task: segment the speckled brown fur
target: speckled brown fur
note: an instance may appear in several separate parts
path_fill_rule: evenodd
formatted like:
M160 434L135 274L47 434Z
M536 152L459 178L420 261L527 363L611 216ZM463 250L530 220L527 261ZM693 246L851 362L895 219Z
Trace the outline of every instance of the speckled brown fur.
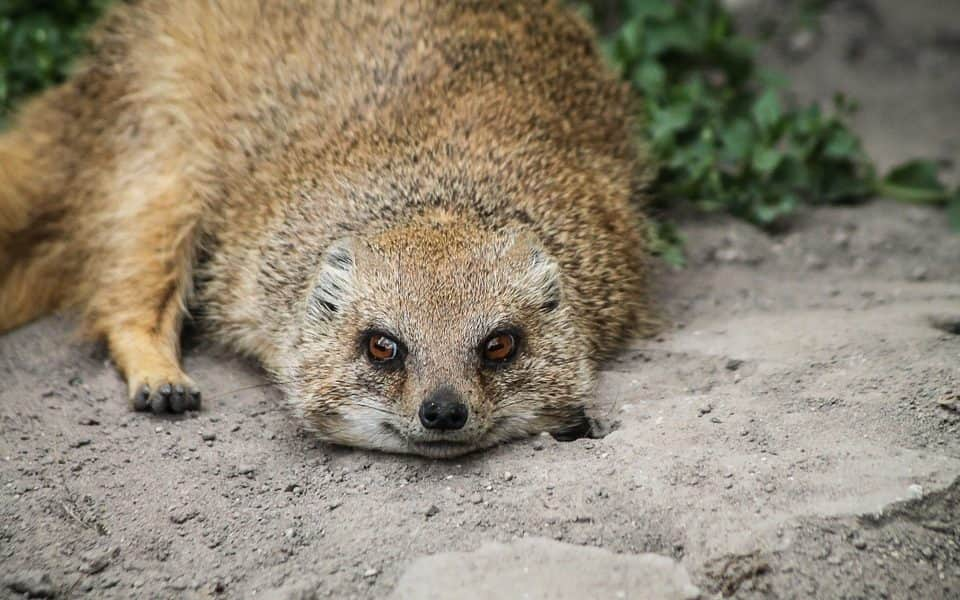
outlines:
M88 333L106 339L138 408L179 411L195 407L200 395L179 365L177 337L188 306L221 342L259 359L283 384L311 427L333 442L434 455L455 454L535 431L574 429L593 388L595 365L648 325L644 286L644 226L637 208L647 162L634 143L629 92L601 66L588 25L557 2L384 0L145 0L116 8L94 33L94 54L70 81L28 103L0 145L0 331L56 309L78 309ZM412 415L425 394L441 383L455 386L469 401L472 418L465 430L449 438L423 438ZM376 320L403 336L411 354L402 375L374 372L356 350L359 332ZM524 348L516 362L494 374L474 364L474 347L497 318L523 329ZM552 293L559 293L557 307L543 309ZM457 447L428 450L434 440Z

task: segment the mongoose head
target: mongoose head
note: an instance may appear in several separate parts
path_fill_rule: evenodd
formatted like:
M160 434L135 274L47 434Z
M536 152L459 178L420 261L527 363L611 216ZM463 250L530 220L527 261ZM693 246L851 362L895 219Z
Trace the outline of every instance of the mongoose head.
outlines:
M559 437L578 437L590 428L582 406L593 390L594 368L588 343L580 332L564 288L559 266L533 234L518 228L492 229L444 216L414 222L367 237L355 236L333 242L323 257L305 305L301 340L290 376L292 397L310 426L327 442L436 457L457 456L513 438L548 431Z

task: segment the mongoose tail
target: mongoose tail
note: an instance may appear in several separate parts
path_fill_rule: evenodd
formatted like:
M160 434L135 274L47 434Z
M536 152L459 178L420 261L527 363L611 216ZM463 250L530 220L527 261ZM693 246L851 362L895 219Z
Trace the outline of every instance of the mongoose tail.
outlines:
M44 155L45 137L39 132L19 128L11 132L0 135L0 332L11 329L57 309L64 298L51 269L50 251L59 243L52 238L56 225L56 210L49 206L51 196L50 175L46 170Z

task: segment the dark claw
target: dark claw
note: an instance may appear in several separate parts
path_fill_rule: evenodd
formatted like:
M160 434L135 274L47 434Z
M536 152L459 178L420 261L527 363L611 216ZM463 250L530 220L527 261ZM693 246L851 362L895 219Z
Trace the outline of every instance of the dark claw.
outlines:
M202 395L199 389L195 388L191 388L188 392L186 398L186 410L197 410L200 408L201 400Z
M172 393L172 389L171 385L168 383L163 385L159 388L158 392L164 396L168 396Z
M182 385L176 385L173 389L173 393L170 398L169 404L171 412L176 413L182 413L185 409L186 402L184 389Z
M133 401L133 406L136 411L147 411L150 407L150 387L144 383L139 389L135 395Z
M165 385L160 388L157 393L153 394L151 401L151 408L154 414L158 415L168 412L169 402L168 402L171 389L169 385ZM167 393L164 395L164 388L167 388Z

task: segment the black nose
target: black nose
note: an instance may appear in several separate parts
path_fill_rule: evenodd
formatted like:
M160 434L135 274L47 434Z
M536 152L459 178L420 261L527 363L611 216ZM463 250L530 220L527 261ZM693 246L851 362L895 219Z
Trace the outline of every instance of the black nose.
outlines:
M435 391L429 398L422 403L419 412L420 421L425 428L436 430L454 430L461 429L467 421L469 413L467 406L461 399L460 395L452 387L444 386Z

